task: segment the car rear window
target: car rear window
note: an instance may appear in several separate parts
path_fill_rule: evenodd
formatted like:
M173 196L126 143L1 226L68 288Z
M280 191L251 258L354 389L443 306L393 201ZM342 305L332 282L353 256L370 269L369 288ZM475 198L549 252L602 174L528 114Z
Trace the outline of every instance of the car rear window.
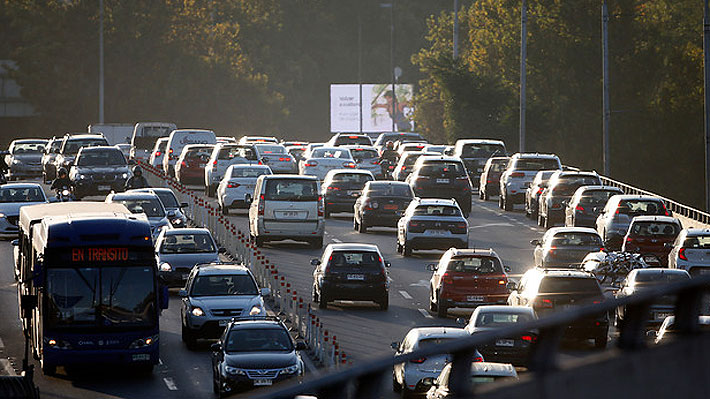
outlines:
M710 249L710 235L700 236L690 236L686 238L683 244L683 248L696 249Z
M489 170L491 172L502 172L506 169L508 161L507 160L503 160L501 161L495 161L491 163Z
M467 144L463 146L462 151L461 157L480 158L486 158L490 157L494 155L505 155L505 150L504 146L497 144Z
M538 158L530 159L524 158L526 159L518 159L514 167L515 170L530 171L542 170L547 169L559 169L559 163L557 159L551 158Z
M499 275L504 273L501 265L497 258L489 257L476 257L472 256L461 258L457 257L451 260L447 268L447 271L460 272L474 274L478 275L495 274Z
M595 295L602 295L601 290L595 278L554 277L545 277L542 281L539 287L539 293L544 294L572 294Z
M569 232L562 233L559 233L554 236L551 243L552 246L562 247L577 246L602 246L601 238L598 235L589 233Z
M584 192L579 201L579 205L585 205L596 206L605 205L609 198L614 195L619 194L619 191L597 190L590 190Z
M218 155L218 159L221 160L225 160L232 159L239 156L240 154L240 147L222 147Z
M443 205L418 205L414 211L414 216L460 216L461 214L460 210L456 207Z
M533 319L530 314L526 314L505 312L480 312L475 322L475 326L480 327L501 327L512 324L530 321Z
M599 178L595 177L588 176L583 178L577 177L570 179L564 178L558 181L558 182L553 189L553 193L557 195L572 195L579 187L587 185L596 185L600 183Z
M441 344L447 342L457 339L458 338L427 338L419 340L418 345L420 349L423 348Z
M377 151L372 149L364 149L354 148L356 149L351 149L351 154L354 159L368 159L377 158L379 157Z
M318 201L318 195L317 184L315 180L282 179L272 179L266 181L266 187L264 197L267 200L292 201Z
M285 154L286 152L285 148L283 146L277 145L266 145L258 144L255 146L260 154Z
M349 151L340 149L316 148L318 149L313 150L311 154L311 158L330 158L347 159L351 159L351 155L350 155Z
M379 270L383 267L381 258L378 253L369 251L338 251L331 254L328 265L328 269L334 271L356 269L374 271Z
M206 160L210 158L212 152L212 148L208 148L206 147L204 148L199 148L189 149L185 154L185 158L200 158Z
M413 194L412 190L410 186L405 184L399 184L395 185L389 184L381 184L376 185L370 185L366 195L373 196L381 196L398 197L402 197L413 198Z
M262 175L270 175L271 171L266 168L233 168L230 176L233 178L256 178Z
M617 213L631 215L635 216L640 215L664 215L666 211L662 202L654 200L621 200L616 211Z
M100 151L86 151L82 153L77 161L77 166L122 166L127 164L125 159L120 150L116 151L110 150L102 150Z
M680 232L680 226L673 223L656 222L652 222L633 222L630 231L634 236L645 237L676 237Z
M46 144L45 142L26 142L22 143L16 143L14 147L12 152L13 154L34 153L39 153L43 152Z
M212 238L208 234L202 233L193 234L187 233L185 234L171 234L166 236L162 243L160 251L164 254L193 253L210 253L216 251Z
M239 275L204 275L198 276L192 286L191 296L215 296L238 295L257 295L257 288L252 278L248 275L244 274Z
M450 175L452 176L465 174L465 170L462 164L455 162L427 162L420 167L419 175L424 176L446 176Z
M370 175L361 173L339 173L334 175L332 181L334 183L358 183L363 184L369 181L372 181L373 179Z
M667 271L645 270L641 270L637 272L635 279L635 283L645 285L649 285L662 284L685 280L689 278L688 274L684 273L672 272Z
M372 142L370 138L366 136L357 136L345 135L341 135L336 139L335 144L336 146L353 144L354 145L372 145Z

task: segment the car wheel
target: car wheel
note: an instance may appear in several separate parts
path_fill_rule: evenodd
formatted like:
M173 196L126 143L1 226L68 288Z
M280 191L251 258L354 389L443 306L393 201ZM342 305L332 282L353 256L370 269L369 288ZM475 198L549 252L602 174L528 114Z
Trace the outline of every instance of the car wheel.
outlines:
M437 305L434 301L434 292L433 288L430 288L429 308L429 310L433 312L437 311Z
M397 393L401 391L402 389L402 385L398 382L394 373L393 372L392 381L392 385L393 391Z
M319 249L322 248L323 244L323 237L319 237L319 238L312 239L310 242L310 246L315 249Z
M506 211L512 211L513 209L513 203L506 198L503 202L503 209Z
M257 247L263 247L265 241L264 241L263 237L257 236L255 236L255 243Z
M327 299L324 293L324 292L321 291L318 298L318 308L321 309L327 309L328 303L327 304Z
M378 304L381 310L385 311L388 310L389 303L389 299L388 294L384 294L386 295L379 301L378 300Z
M358 225L358 232L363 234L367 233L367 227L364 222L365 221L361 221Z
M606 333L595 338L595 349L603 350L607 347L608 339L608 337Z
M411 244L409 244L405 241L402 245L402 254L404 257L408 257L412 255L412 251Z
M447 318L448 314L448 309L446 305L440 301L437 301L440 303L437 303L437 317L442 318Z

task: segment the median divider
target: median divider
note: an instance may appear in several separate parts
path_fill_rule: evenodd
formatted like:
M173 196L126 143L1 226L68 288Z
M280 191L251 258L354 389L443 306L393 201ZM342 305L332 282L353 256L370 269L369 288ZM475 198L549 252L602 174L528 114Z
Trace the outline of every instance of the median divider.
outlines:
M163 170L146 163L140 163L151 186L171 188L181 202L188 205L181 210L194 226L208 228L220 247L225 249L225 255L234 261L246 265L252 272L260 287L270 288L270 304L274 311L285 323L295 337L304 340L309 348L309 355L325 368L338 368L352 363L341 349L336 337L325 328L311 306L310 296L305 299L300 296L283 274L279 273L277 266L270 261L262 250L258 248L249 233L242 231L205 198L173 178L166 176Z

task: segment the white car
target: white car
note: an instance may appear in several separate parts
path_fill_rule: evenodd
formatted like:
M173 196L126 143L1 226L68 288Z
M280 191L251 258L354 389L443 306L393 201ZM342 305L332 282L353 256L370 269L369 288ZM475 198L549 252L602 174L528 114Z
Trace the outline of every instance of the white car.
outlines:
M409 205L403 216L399 220L397 230L397 251L409 257L414 249L437 249L446 250L452 247L461 248L468 248L468 235L469 225L455 199L425 199L415 198Z
M252 200L257 179L262 175L271 175L272 172L268 165L260 165L235 164L228 167L221 182L217 188L216 195L219 208L224 215L228 214L230 208L248 208Z
M325 176L331 169L356 168L356 164L350 152L347 148L337 147L320 147L313 150L307 158L301 163L299 173L302 175L307 175L316 176L319 180L323 180Z
M230 165L237 164L245 164L250 165L259 163L257 154L253 144L248 144L245 145L232 143L218 143L214 148L205 167L205 194L210 197L214 196L218 186L222 180L227 169Z
M350 145L345 145L340 147L349 149L358 169L366 170L372 173L377 178L382 176L382 168L379 163L379 155L377 150L372 146Z
M106 198L105 203L120 203L126 206L131 213L140 214L145 214L150 224L152 237L154 242L159 234L164 230L170 230L172 228L165 209L162 202L156 193L129 191L122 193L110 193Z
M292 155L288 153L283 145L279 144L266 144L258 143L254 145L256 150L258 159L261 163L269 166L274 173L288 174L293 173L297 173L297 167L295 159Z
M0 234L4 235L8 234L17 235L19 230L18 227L18 221L20 210L23 206L43 203L47 203L48 199L40 185L35 183L15 183L13 184L5 184L0 187Z
M278 144L278 139L274 137L270 136L243 136L239 139L238 144L246 144L265 143L269 143Z
M515 204L524 204L526 191L539 171L542 170L561 170L562 166L558 156L551 154L525 153L516 153L511 158L506 169L502 174L500 178L500 186L499 207L508 211L512 210Z
M162 168L163 160L167 146L168 138L163 136L162 138L157 139L154 147L151 152L149 161L150 165L156 168Z
M682 269L688 271L692 276L710 273L710 229L686 228L681 231L674 243L671 251L668 256L668 268Z

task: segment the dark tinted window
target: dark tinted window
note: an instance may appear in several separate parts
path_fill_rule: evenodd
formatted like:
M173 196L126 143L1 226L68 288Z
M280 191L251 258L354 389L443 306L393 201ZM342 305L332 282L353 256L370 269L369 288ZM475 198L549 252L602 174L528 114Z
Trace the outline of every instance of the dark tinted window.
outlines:
M249 275L242 274L240 275L201 275L196 278L193 284L191 294L193 296L213 296L236 295L257 295L257 288L253 280Z
M354 149L350 149L352 157L357 160L360 159L368 159L377 158L379 157L377 151L372 149L362 149L356 148Z
M482 158L486 158L490 157L494 155L505 155L505 147L501 145L497 144L467 144L463 146L461 157Z
M626 214L635 216L642 215L665 215L666 209L660 201L652 200L621 200L616 211L621 214Z
M196 234L174 234L166 235L161 245L160 252L165 254L186 253L209 253L216 252L212 238L208 234L202 233Z
M336 146L343 145L371 145L372 143L369 137L365 136L359 136L341 135L336 139L335 144Z
M173 127L156 127L144 126L137 134L133 140L133 145L138 149L147 150L151 150L155 143L158 138L165 137L169 137Z
M413 198L413 194L412 190L410 186L405 184L399 184L395 185L384 183L386 184L378 184L372 185L371 183L366 195L373 196L403 197Z
M238 147L222 147L218 155L218 159L221 160L225 160L232 159L239 156L240 152L240 148Z
M369 181L371 181L374 179L369 175L358 173L339 173L333 176L332 183L357 183L362 185Z
M212 147L204 147L202 148L196 148L190 149L185 152L185 158L195 159L199 158L205 161L209 160L213 149Z
M680 227L674 223L654 222L634 222L631 227L631 233L636 236L644 237L648 236L661 237L676 237L680 232Z
M501 173L506 169L508 160L503 160L505 161L496 161L491 163L489 170L491 172L499 172Z
M559 164L557 159L551 158L539 158L535 159L519 159L515 165L515 170L531 171L549 169L559 169Z
M233 178L256 178L262 175L268 175L272 174L270 170L266 168L233 168L230 177Z
M498 259L491 257L472 257L463 258L457 257L451 260L446 270L448 271L469 273L479 275L496 274L498 275L503 274L503 269Z
M558 181L553 190L554 194L559 195L572 195L579 187L587 185L597 185L601 183L598 177L586 176L584 177L562 178Z
M40 153L43 152L45 148L46 142L24 142L20 143L15 143L12 153L15 154Z
M648 270L638 271L635 278L635 284L649 285L660 284L674 282L688 279L690 277L684 273L677 273L665 271Z
M264 196L266 200L295 201L316 201L318 197L317 183L313 180L283 179L271 179L266 181L266 187Z
M233 329L228 335L225 344L225 351L229 353L232 352L267 352L280 351L289 352L294 349L289 333L284 329L279 327L277 328L247 328Z
M613 195L620 194L618 191L594 190L590 190L584 192L579 201L579 205L601 206L605 205L609 198Z
M690 236L686 238L683 244L683 247L693 249L710 249L710 235L706 236Z
M580 246L602 246L602 242L599 236L594 234L588 233L569 232L567 233L557 233L552 239L551 245L559 247Z
M460 210L456 207L443 205L418 205L414 211L414 215L419 216L460 216L461 214Z
M429 347L433 345L438 345L447 342L449 342L456 339L457 338L424 338L426 339L421 339L418 343L418 345L420 349L422 348Z
M95 151L83 151L77 161L77 166L121 166L126 165L126 161L121 151L105 150L97 150Z
M332 253L328 263L328 270L333 271L357 269L358 270L365 270L374 271L381 270L383 266L382 261L376 252L354 251L339 251Z
M477 327L503 327L512 324L530 321L532 320L531 314L525 314L506 312L500 311L502 312L480 312L474 324Z
M596 280L592 278L557 277L545 277L542 281L539 287L539 293L546 294L574 294L597 295L602 295L601 290Z
M462 164L455 162L447 162L444 161L440 162L428 162L422 165L419 172L419 175L424 176L455 176L465 174L465 170Z

